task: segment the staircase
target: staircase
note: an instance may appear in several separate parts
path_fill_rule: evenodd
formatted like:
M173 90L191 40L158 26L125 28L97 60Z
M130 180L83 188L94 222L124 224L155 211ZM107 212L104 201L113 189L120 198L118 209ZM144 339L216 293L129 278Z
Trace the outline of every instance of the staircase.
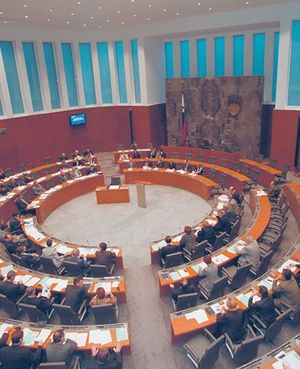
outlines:
M110 178L113 176L120 176L121 178L121 182L123 179L123 175L120 175L119 169L119 165L114 163L113 156L111 152L103 152L101 153L97 153L96 155L99 161L101 169L103 173L105 182L105 185L109 185L111 181Z

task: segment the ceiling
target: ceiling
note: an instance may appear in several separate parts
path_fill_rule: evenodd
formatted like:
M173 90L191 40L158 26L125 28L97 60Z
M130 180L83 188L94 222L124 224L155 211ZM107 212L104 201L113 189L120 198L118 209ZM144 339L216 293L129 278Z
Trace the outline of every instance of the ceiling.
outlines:
M114 28L121 28L159 22L186 17L213 14L217 12L229 11L255 7L260 6L268 6L278 4L287 3L291 0L199 0L91 0L0 0L0 26L6 25L26 27L79 30L108 30Z

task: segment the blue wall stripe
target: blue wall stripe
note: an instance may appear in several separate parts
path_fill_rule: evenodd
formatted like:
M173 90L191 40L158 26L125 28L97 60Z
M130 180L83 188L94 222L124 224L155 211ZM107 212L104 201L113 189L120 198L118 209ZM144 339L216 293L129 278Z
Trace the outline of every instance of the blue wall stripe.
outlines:
M180 41L180 49L181 69L181 78L186 78L190 77L190 47L188 39L183 41Z
M220 77L224 76L225 74L225 37L216 37L215 40L215 76Z
M18 114L24 113L24 109L21 92L20 85L17 68L14 51L12 42L8 41L0 41L0 46L2 54L5 72L7 81L11 104L13 113Z
M89 43L79 43L80 62L81 64L82 78L84 90L85 101L86 105L96 104L96 98L94 80L93 66L92 61L91 44Z
M207 40L205 39L198 39L197 42L197 76L200 77L206 77L207 75Z
M61 45L63 62L64 68L65 77L67 89L68 98L69 104L70 107L74 106L78 106L77 88L76 83L76 78L75 74L73 56L72 51L72 47L71 43L62 43Z
M276 100L276 92L277 84L278 64L278 60L279 48L280 34L279 32L275 32L274 35L274 42L273 61L273 69L272 88L272 101L275 102Z
M33 109L33 111L43 111L43 104L41 94L40 84L38 71L34 47L33 42L22 42L23 51L28 79L29 83L31 98Z
M97 43L97 50L99 67L101 84L101 91L102 99L103 103L111 104L113 102L112 99L111 78L110 65L109 58L108 43L106 42L101 42Z
M115 44L115 60L117 72L118 80L119 93L120 103L127 103L127 99L126 80L125 74L124 55L124 51L123 42L121 41L116 41Z
M1 100L0 101L0 115L3 115L3 110Z
M295 106L300 106L300 20L296 20L292 22L291 39L291 48L290 69L289 80L288 101L288 105Z
M132 62L133 68L134 84L135 90L135 102L137 103L141 103L141 99L140 80L139 66L138 47L138 40L136 39L132 39L134 40L131 40Z
M165 42L165 66L166 78L174 78L174 69L173 52L173 43L171 42Z
M263 76L264 74L264 70L265 50L265 33L258 33L253 35L253 66L252 70L253 76Z
M50 93L51 105L53 109L60 108L60 99L58 83L56 68L55 61L54 52L52 43L48 42L44 42L46 43L43 43L43 48L46 68L49 87Z
M244 74L244 35L234 35L233 38L233 76L243 76Z

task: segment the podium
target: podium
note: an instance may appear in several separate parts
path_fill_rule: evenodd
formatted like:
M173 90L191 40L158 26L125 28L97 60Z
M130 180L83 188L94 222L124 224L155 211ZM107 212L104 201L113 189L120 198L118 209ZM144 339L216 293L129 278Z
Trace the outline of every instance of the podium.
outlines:
M153 184L152 183L144 181L136 181L135 184L136 184L137 196L137 203L139 207L145 208L147 207L146 198L145 186L151 184Z
M118 188L108 188L104 186L102 186L96 188L96 194L97 204L102 204L123 203L128 203L129 201L129 188L126 186L118 186Z

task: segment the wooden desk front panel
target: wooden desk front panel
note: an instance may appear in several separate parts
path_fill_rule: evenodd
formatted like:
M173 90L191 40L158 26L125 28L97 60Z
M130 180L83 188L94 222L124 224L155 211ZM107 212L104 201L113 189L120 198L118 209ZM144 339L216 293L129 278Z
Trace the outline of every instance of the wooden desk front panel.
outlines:
M129 189L127 186L123 186L118 189L108 189L104 186L102 187L98 187L96 190L96 194L97 204L102 204L123 203L128 203L129 201Z
M53 193L42 202L39 208L36 209L36 214L38 222L42 224L49 215L56 209L60 206L69 201L77 197L90 192L95 191L96 187L100 186L104 184L104 177L101 175L97 176L92 176L86 179L70 184L63 184L63 188Z
M247 159L240 159L241 166L244 163L259 172L259 175L257 179L257 182L262 185L266 187L270 186L271 181L274 181L276 175L278 175L282 172L280 170L273 168L265 164L260 163L253 160Z

